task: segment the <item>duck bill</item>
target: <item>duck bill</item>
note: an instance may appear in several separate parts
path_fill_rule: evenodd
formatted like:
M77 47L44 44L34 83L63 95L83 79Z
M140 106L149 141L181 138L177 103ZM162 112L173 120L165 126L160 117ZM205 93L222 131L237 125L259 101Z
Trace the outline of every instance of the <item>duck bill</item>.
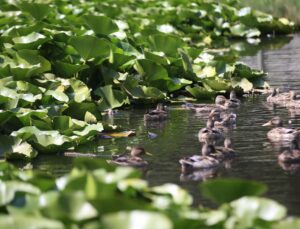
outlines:
M145 152L145 154L149 156L153 156L154 155L148 152Z
M268 122L262 125L263 126L272 126L272 125L271 121Z

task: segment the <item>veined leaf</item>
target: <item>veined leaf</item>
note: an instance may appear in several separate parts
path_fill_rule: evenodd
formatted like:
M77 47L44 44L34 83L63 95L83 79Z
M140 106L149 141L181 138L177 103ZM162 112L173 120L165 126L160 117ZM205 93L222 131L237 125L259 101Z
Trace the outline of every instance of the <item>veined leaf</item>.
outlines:
M69 43L74 47L81 57L85 59L86 60L88 60L92 58L107 58L110 56L111 50L109 42L105 39L92 36L85 35L85 36L74 37L70 39Z
M108 17L104 16L89 15L85 15L87 16L84 16L84 19L88 25L95 33L96 34L108 35L110 34L118 31L118 26L113 21L113 20Z

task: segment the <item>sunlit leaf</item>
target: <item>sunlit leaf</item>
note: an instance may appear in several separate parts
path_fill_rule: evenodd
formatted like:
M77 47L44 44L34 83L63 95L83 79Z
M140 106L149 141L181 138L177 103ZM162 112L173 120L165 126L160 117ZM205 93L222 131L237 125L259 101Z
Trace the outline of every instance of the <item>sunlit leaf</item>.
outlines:
M136 226L134 225L139 225L139 229L172 229L173 227L171 221L165 216L161 214L152 212L140 211L133 211L129 212L122 212L105 215L102 220L103 226L103 228L108 229L122 228L125 229L131 229Z

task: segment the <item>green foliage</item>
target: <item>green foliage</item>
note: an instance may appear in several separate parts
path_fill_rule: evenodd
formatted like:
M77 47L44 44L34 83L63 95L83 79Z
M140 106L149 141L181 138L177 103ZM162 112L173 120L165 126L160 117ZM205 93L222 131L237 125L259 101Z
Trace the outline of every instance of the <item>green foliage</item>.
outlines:
M278 19L246 7L241 9L232 1L138 1L132 0L113 2L109 0L99 1L76 0L71 2L66 0L28 1L11 1L3 0L0 5L0 113L1 135L9 144L0 148L1 155L7 159L36 157L37 153L60 152L89 142L104 128L100 122L102 111L129 104L134 100L140 103L155 102L189 94L197 99L210 98L218 93L227 91L233 88L239 88L247 92L256 87L264 86L263 73L237 62L238 54L234 48L228 48L230 38L257 38L264 33L289 33L293 31L293 23L285 19Z
M297 228L299 224L299 218L286 218L286 208L272 200L254 196L261 193L266 188L262 184L240 180L222 180L203 182L206 195L209 191L213 195L223 195L222 205L216 209L192 207L192 198L185 190L174 184L166 184L150 188L146 181L140 179L140 174L131 168L113 167L107 165L98 160L82 158L75 160L73 170L64 176L55 178L47 174L23 170L19 170L4 162L0 163L0 204L1 208L0 221L1 228L103 228L110 229L114 228L169 229L177 229L185 227L190 229L197 228L225 228L229 229L238 228Z

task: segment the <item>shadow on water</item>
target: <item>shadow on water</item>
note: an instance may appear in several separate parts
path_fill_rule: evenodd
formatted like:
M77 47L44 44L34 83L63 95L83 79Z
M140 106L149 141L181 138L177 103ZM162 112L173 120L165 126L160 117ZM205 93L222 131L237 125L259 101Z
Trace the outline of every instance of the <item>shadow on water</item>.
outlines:
M145 125L143 118L145 109L140 109L121 111L112 118L107 117L107 121L113 124L121 125L126 129L135 129L137 135L129 138L111 139L98 139L99 149L105 154L124 151L127 145L139 144L144 146L146 150L152 153L153 157L146 159L151 163L145 177L151 185L158 185L164 183L177 183L188 189L195 199L195 204L210 204L201 197L198 186L201 181L187 181L185 180L201 179L207 177L232 177L256 180L266 183L269 188L266 196L274 199L287 206L291 215L300 215L300 172L290 168L282 168L277 162L277 156L280 150L270 144L266 137L267 129L260 126L275 115L280 115L287 124L288 118L292 120L293 126L300 127L299 113L291 115L285 108L278 108L274 109L266 106L265 102L265 95L245 98L242 105L237 111L238 119L237 128L230 133L237 156L228 167L216 172L205 174L193 174L189 177L182 176L178 160L183 157L200 153L201 148L197 138L197 133L205 124L205 120L197 116L191 111L173 109L169 110L170 118L164 123L149 125ZM280 87L284 86L296 90L300 88L300 36L296 35L288 44L279 43L280 50L268 50L275 47L270 42L265 46L261 45L255 56L243 58L243 61L253 67L262 69L269 72L268 79L271 86ZM72 159L59 156L41 156L33 162L34 168L52 171L56 175L62 174L70 169L72 165ZM155 139L149 139L147 130L158 135Z

